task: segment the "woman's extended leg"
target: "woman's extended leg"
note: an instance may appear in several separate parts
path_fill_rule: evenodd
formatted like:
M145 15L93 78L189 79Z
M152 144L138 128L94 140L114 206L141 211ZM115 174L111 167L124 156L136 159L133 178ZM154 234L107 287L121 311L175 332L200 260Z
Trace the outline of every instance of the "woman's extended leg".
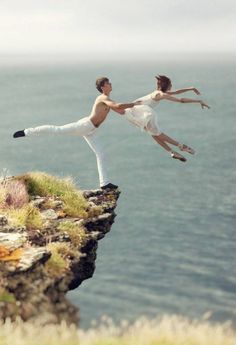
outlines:
M162 134L158 135L152 135L153 139L167 151L170 153L171 153L172 158L177 159L184 162L186 161L186 158L180 154L172 150L169 145L167 145L165 141L161 138L163 138ZM175 142L177 143L176 147L177 145L178 147L178 143L176 141L172 140ZM171 141L172 139L170 137Z
M161 133L159 137L161 137L160 139L173 145L178 146L178 148L182 151L189 152L187 153L193 154L196 152L190 147L184 144L182 144L171 138L164 133Z
M165 133L161 133L158 137L159 137L159 139L165 142L167 142L173 145L178 146L179 144L180 143L166 135Z
M185 162L186 158L180 154L172 150L170 146L167 144L173 144L171 145L179 146L180 144L175 140L169 137L164 133L161 130L158 123L157 117L158 116L154 115L147 124L146 129L146 131L150 133L155 141L171 154L172 158L181 160L181 161Z

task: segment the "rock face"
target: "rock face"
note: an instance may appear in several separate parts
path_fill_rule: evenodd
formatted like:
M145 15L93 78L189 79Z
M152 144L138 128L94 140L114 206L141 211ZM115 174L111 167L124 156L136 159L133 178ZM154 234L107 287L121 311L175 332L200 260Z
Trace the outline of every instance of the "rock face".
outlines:
M85 218L68 217L59 209L63 202L58 198L51 203L51 209L42 209L41 213L45 223L43 229L34 229L30 230L23 226L14 227L9 225L7 216L0 214L0 319L5 321L7 317L14 321L18 316L25 321L37 321L38 324L59 323L63 320L68 324L79 324L78 308L71 304L66 298L66 293L70 290L77 288L84 280L92 277L95 269L96 251L98 244L98 240L102 239L110 230L116 216L114 212L120 192L116 190L95 190L93 191L84 191L83 196L88 202L90 209L89 217ZM73 238L66 231L58 230L58 224L67 221L79 227L82 227L85 235L82 242L78 246L75 242L69 249L66 245L73 243ZM47 245L58 245L61 255L59 259L52 259L52 252ZM40 210L46 198L40 197L34 197L32 202ZM64 250L66 261L60 261ZM92 212L97 210L99 207L99 212Z

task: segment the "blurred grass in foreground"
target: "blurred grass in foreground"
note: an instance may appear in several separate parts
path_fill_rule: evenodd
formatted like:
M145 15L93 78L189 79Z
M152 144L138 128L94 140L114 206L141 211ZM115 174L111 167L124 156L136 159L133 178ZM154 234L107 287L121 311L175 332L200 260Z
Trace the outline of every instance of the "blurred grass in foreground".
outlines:
M19 320L12 324L8 319L4 324L0 323L0 344L3 345L97 345L236 345L236 332L232 327L230 322L222 323L211 323L207 320L197 320L191 321L184 317L174 315L169 317L168 315L161 318L157 318L150 320L144 317L139 318L136 322L130 324L126 321L122 321L119 325L115 325L110 318L103 317L101 323L87 330L77 329L74 325L68 326L63 322L59 325L53 325L41 326L31 323L23 323Z

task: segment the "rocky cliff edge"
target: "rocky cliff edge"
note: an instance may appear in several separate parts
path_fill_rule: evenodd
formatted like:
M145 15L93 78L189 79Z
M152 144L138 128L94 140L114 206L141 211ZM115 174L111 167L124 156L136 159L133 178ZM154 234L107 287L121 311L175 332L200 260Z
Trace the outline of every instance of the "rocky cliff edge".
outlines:
M59 323L63 320L68 324L79 324L79 310L67 300L66 295L68 291L76 288L86 279L92 277L95 269L96 252L99 240L103 238L110 230L116 216L114 212L119 195L119 190L101 190L79 191L70 180L57 178L46 174L37 172L14 177L3 178L0 182L0 319L4 321L9 318L14 322L18 317L25 321L35 321L39 324Z

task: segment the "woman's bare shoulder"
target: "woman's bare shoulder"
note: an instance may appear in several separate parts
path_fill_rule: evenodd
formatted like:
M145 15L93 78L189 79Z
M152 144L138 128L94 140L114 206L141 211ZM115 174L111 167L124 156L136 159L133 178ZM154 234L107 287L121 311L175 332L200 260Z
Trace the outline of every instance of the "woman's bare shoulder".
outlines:
M164 93L160 90L156 90L152 92L151 97L156 100L159 100L163 98Z

